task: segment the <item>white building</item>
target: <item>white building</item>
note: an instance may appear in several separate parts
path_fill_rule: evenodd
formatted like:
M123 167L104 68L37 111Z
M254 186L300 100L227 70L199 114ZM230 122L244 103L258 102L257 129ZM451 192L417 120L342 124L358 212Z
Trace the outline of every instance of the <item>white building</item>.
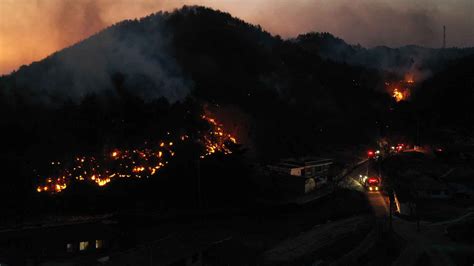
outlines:
M286 178L279 178L279 182L289 189L292 190L306 193L310 192L328 182L328 177L330 165L333 163L331 159L326 159L310 157L303 157L305 158L293 159L285 159L276 164L268 165L268 169L281 175Z

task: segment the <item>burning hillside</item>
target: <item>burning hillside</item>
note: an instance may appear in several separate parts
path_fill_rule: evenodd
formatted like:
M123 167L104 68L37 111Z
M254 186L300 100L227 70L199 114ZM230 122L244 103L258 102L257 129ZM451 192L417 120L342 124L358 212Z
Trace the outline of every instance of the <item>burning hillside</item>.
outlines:
M404 80L402 80L394 82L387 82L385 83L387 90L391 96L395 99L396 102L406 101L410 99L411 92L415 83L414 80L413 75L407 74L406 74Z
M206 120L211 126L212 130L209 134L203 134L201 141L205 148L205 154L199 157L203 158L214 153L219 152L226 154L232 153L226 143L230 142L235 143L237 142L235 138L231 135L225 132L221 125L213 118L203 115L202 119Z
M71 162L66 162L70 167L63 167L63 162L51 162L51 166L55 169L56 175L48 177L36 188L37 192L42 192L57 193L66 189L71 181L85 182L89 182L98 186L105 186L114 179L141 178L148 178L154 175L161 169L166 166L175 155L175 146L188 141L194 141L200 144L203 148L202 158L218 152L225 154L232 153L229 144L238 142L235 138L224 130L221 124L211 117L202 114L201 118L209 125L209 130L203 132L199 131L199 136L194 139L185 134L179 136L175 136L169 132L167 133L168 139L155 143L152 147L128 150L113 149L99 158L91 156L78 156Z
M392 96L396 101L396 102L400 102L408 99L409 93L409 91L407 89L403 88L397 88L397 87L393 89Z

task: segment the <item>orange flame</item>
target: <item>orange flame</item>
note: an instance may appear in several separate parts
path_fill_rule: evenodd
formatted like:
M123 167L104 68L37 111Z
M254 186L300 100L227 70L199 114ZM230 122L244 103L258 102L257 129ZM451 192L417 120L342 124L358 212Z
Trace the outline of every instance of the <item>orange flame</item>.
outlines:
M37 186L36 191L43 192L58 193L66 189L70 180L74 179L78 181L88 181L101 187L106 185L116 178L136 178L149 177L156 174L158 170L169 164L168 160L175 156L174 148L176 144L172 141L162 141L157 143L157 146L153 149L120 150L116 149L106 154L103 159L103 164L101 164L93 157L76 157L71 167L60 170L63 174L60 178L56 178L50 177L45 179L46 184ZM199 157L203 158L217 152L228 154L232 153L228 146L228 143L237 143L237 140L232 136L224 131L221 125L214 119L203 115L201 118L208 122L211 127L209 131L204 133L198 141L204 146L204 154ZM177 143L183 142L189 139L189 135L183 135L177 138ZM59 161L50 165L61 165Z
M392 95L397 102L399 102L403 100L404 100L404 96L403 93L396 88L395 88L393 92L393 95Z

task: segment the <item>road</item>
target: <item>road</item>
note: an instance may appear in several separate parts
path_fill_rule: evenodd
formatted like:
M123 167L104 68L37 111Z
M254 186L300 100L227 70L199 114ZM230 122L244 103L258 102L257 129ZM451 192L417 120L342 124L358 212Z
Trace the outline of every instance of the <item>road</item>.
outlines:
M378 192L367 192L367 197L369 202L371 206L374 211L375 216L378 218L384 218L388 217L389 213L389 205L387 202L387 197L380 192L376 191Z
M363 227L368 227L371 223L370 216L362 215L336 221L329 223L317 226L311 230L306 232L296 237L287 240L280 243L273 248L267 251L263 254L264 260L268 265L288 265L294 263L300 259L321 250L328 250L336 244L347 240L347 236L354 234Z
M383 228L387 228L389 211L389 206L387 198L381 191L367 191L363 184L363 180L364 176L379 176L378 171L376 171L371 167L369 162L366 162L355 169L344 178L338 185L348 189L358 190L366 194L368 201L373 210L373 213L376 219L376 223L372 230L367 235L354 249L346 254L336 261L332 262L331 265L360 265L362 259L369 265L381 265L377 262L373 263L367 261L362 257L368 257L373 258L373 256L366 256L372 253L377 247L378 239Z
M344 187L361 191L366 193L369 202L374 211L375 216L380 219L388 217L389 211L388 197L379 191L373 192L368 192L363 185L363 177L366 176L370 177L375 176L380 177L378 170L373 167L370 162L366 162L355 169L344 179L342 180L341 185ZM382 184L383 186L383 179Z
M437 266L456 265L449 252L453 250L462 250L469 253L474 253L474 247L461 244L451 241L445 234L445 224L422 222L419 231L416 222L409 221L393 216L392 228L394 233L400 237L405 241L406 245L392 265L417 265L423 255L428 257L431 264ZM379 223L388 221L389 211L389 198L382 192L366 192L360 181L360 176L368 175L369 176L378 175L378 171L371 164L367 163L356 169L344 180L341 185L353 189L361 191L365 191L367 198ZM364 252L360 250L357 252Z

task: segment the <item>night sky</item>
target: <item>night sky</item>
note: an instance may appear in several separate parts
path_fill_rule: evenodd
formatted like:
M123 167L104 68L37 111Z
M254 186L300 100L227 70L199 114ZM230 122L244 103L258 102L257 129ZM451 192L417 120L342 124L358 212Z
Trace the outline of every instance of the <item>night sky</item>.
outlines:
M22 65L41 59L53 52L77 42L107 26L123 19L141 17L160 10L171 10L185 5L202 5L225 11L253 24L259 24L268 31L286 38L310 31L318 31L330 32L352 43L359 43L365 46L385 45L395 47L410 44L414 44L439 48L442 44L442 26L447 25L447 46L465 47L474 45L474 0L377 0L209 0L58 0L0 0L0 73L8 73Z

